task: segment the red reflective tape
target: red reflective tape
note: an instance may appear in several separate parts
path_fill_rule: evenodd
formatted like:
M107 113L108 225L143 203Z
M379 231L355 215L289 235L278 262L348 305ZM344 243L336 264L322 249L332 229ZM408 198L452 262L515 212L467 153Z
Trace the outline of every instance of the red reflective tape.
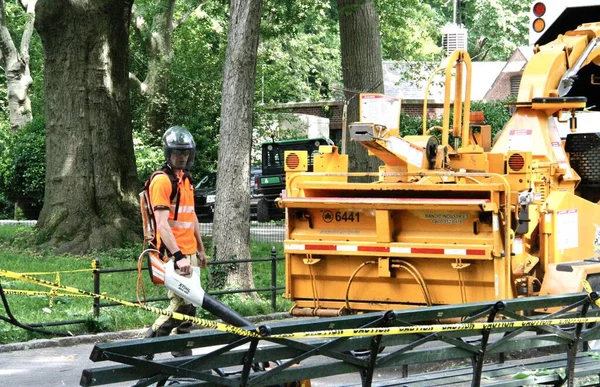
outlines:
M305 250L319 250L334 251L336 250L336 246L334 245L307 245L309 244L305 245Z
M485 255L486 251L484 250L479 250L467 249L466 251L467 255Z
M358 251L373 252L390 252L390 248L389 247L381 246L358 246Z
M412 254L445 254L444 249L436 248L412 248L411 251Z

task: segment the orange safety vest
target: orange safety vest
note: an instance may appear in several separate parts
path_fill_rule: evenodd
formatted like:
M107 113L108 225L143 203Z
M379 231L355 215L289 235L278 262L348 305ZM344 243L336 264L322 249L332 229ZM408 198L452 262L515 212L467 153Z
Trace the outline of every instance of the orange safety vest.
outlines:
M157 174L150 183L150 200L154 210L169 209L169 219L168 221L180 251L184 254L192 254L197 252L197 241L194 232L194 225L197 220L194 208L194 189L189 178L184 178L184 174L180 171L177 175L178 181L177 185L179 194L174 196L173 202L170 200L172 189L172 184L169 177L165 174ZM163 246L157 229L157 244L156 248L160 251L166 251L166 246Z

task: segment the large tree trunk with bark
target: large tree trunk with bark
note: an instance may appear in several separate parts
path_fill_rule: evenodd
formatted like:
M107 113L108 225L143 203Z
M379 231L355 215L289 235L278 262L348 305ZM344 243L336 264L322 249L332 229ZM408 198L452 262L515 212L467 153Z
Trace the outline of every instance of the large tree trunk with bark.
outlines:
M345 95L348 102L348 112L347 123L358 122L358 93L384 93L383 80L382 57L378 15L373 0L337 0L339 16L340 35L342 59L343 83L346 90ZM349 168L350 172L363 171L376 171L380 163L375 157L368 156L367 151L360 144L351 141L347 135L346 148L349 158Z
M31 104L28 91L33 81L30 74L29 61L30 63L29 51L29 47L34 27L36 0L21 0L21 3L26 10L27 14L26 21L21 39L20 50L17 50L7 25L6 20L6 5L5 0L0 0L0 63L4 70L7 84L7 94L10 124L13 131L17 131L28 123L32 121Z
M138 239L137 183L130 114L128 83L128 50L130 13L133 0L39 0L36 9L36 28L42 39L45 55L46 172L44 204L38 223L38 230L58 252L84 253L97 249L120 246Z
M250 257L249 240L249 202L250 196L249 179L250 157L253 121L253 103L255 86L257 50L258 45L262 0L230 0L230 17L223 85L217 181L217 191L214 230L213 230L216 260L245 259ZM234 287L254 288L251 264L237 264L226 273L226 283ZM224 279L216 279L218 284Z

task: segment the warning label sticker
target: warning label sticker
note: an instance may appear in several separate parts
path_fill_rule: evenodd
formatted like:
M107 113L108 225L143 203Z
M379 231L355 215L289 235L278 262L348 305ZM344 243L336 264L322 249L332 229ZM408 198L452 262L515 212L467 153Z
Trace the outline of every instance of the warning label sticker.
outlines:
M557 211L557 248L561 250L573 248L577 248L579 244L578 237L578 213L577 209L568 209L568 210Z

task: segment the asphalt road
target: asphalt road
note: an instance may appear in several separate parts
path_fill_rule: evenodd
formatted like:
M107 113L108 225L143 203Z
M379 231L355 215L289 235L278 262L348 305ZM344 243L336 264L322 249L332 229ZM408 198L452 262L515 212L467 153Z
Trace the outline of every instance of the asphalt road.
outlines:
M110 366L118 363L106 362L93 363L89 357L96 342L119 341L137 338L141 337L145 329L128 331L43 340L36 340L29 342L0 345L0 386L5 387L40 386L48 387L63 386L79 386L82 371L86 369ZM339 375L317 379L311 379L311 384L316 387L335 386L362 386L360 375L356 372L351 374ZM387 385L390 380L397 381L401 374L401 369L397 367L382 369L376 369L372 385ZM312 357L303 361L308 364L323 364L324 358L320 357ZM131 386L136 383L132 381L110 385L119 387L126 386ZM192 351L197 356L208 348L197 348ZM167 354L156 354L156 359L171 357ZM209 349L214 350L214 346Z
M94 363L88 359L94 345L93 342L65 347L55 347L13 351L0 353L0 385L5 387L42 386L46 387L65 386L79 386L82 370L88 368L102 367L111 364L106 362ZM357 373L311 380L312 386L360 386L360 377ZM376 373L374 380L387 380L400 376L400 371L396 369L386 369ZM111 384L111 386L132 386L134 382ZM309 361L318 361L316 358Z

